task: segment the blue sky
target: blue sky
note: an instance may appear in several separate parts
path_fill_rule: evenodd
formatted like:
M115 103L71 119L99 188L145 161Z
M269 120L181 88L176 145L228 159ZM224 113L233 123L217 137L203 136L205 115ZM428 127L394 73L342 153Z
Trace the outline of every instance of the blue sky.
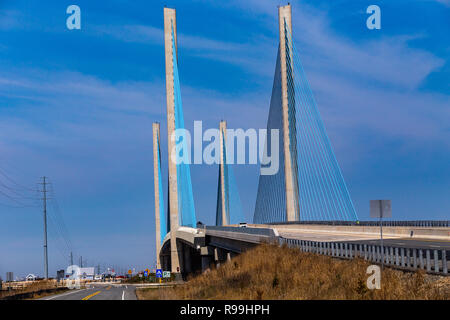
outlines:
M258 0L242 1L6 1L0 3L0 169L21 186L0 175L0 277L8 270L23 276L30 272L42 274L42 216L40 206L21 207L11 196L25 205L38 203L21 195L31 195L43 174L50 178L78 261L80 253L91 264L113 265L123 267L151 267L154 263L154 220L152 142L151 122L161 121L163 155L167 160L163 35L163 5L177 8L180 75L186 126L191 129L194 120L203 120L205 128L216 127L221 119L227 119L229 128L264 128L266 124L278 43L276 6L285 3ZM394 219L449 219L450 197L450 80L450 4L448 0L432 1L317 1L293 1L293 34L325 124L360 219L367 220L369 199L392 198ZM215 218L217 167L200 165L191 167L198 220L212 224ZM251 220L256 196L258 166L250 165L234 168L247 220ZM67 251L50 224L49 254L51 274L67 265ZM82 29L70 31L66 27L66 9L72 3L81 7ZM373 3L381 7L381 30L367 30L365 9Z

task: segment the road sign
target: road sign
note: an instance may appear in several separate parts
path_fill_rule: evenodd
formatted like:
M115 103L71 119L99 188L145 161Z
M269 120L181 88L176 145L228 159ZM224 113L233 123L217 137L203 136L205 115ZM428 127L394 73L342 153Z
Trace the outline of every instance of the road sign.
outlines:
M156 277L158 278L162 278L163 274L161 269L157 269L156 272Z
M147 277L148 275L148 271L144 271L144 276Z
M171 272L169 271L164 271L163 274L163 278L170 278Z
M370 217L373 218L391 218L392 216L391 200L370 200Z
M384 262L384 258L383 235L383 224L382 219L385 218L390 218L392 217L392 213L391 200L370 200L370 217L373 218L379 218L380 222L380 230L381 252L381 267L383 270Z
M130 268L128 271L128 274L132 274L132 270Z

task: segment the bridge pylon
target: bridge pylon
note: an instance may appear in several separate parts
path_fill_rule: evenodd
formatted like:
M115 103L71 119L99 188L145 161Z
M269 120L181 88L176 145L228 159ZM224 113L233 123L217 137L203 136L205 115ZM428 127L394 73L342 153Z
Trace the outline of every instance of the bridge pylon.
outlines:
M154 182L155 204L155 212L156 246L156 257L157 269L161 268L160 253L162 241L167 232L166 221L165 222L164 201L161 177L161 159L160 136L160 124L156 122L153 125L153 150L154 172Z
M227 196L228 178L226 171L226 121L221 121L219 127L220 149L219 177L218 194L217 200L216 219L216 225L223 226L230 224L229 217L229 197Z
M234 171L232 167L234 154L233 150L228 150L228 147L233 148L233 142L229 147L227 141L227 125L226 121L221 121L219 127L219 136L220 144L219 142L220 149L218 187L216 213L216 226L223 226L232 224L236 224L244 222L244 218L243 211L238 189L237 182L234 175ZM229 138L231 143L233 140L234 136L232 133Z
M168 213L170 224L170 242L171 272L176 273L183 272L180 265L181 253L181 249L177 243L176 237L180 226L195 228L196 224L196 219L192 185L188 155L190 146L186 134L184 123L183 109L181 95L180 81L178 69L176 12L175 9L164 8L164 31L165 53L166 79L166 90L168 142L168 161L169 187L168 196L169 200Z
M180 264L176 238L176 231L179 227L178 196L178 184L176 163L171 158L172 150L175 150L175 142L172 138L175 132L176 127L175 122L175 92L174 61L173 57L177 55L176 22L176 10L171 8L164 8L164 32L165 54L166 80L167 117L168 143L168 151L169 157L168 161L169 181L169 201L170 223L171 237L170 241L171 249L171 272L180 272Z
M281 72L281 89L282 111L282 135L284 140L284 144L282 152L284 152L285 182L286 210L286 221L298 221L299 217L298 182L297 173L297 167L296 136L295 121L292 121L293 115L289 112L292 108L291 106L295 104L294 97L292 93L293 89L291 85L293 76L293 61L292 48L288 40L288 34L292 34L292 12L290 4L278 7L279 19L279 32L280 42L279 53Z
M279 32L280 38L267 126L268 133L275 129L280 132L278 144L279 170L271 175L267 175L261 170L254 216L254 222L259 223L293 221L342 220L357 220L357 216L340 168L327 134L310 86L305 74L292 34L292 12L290 4L278 8ZM267 137L264 153L272 149L273 143ZM265 161L261 161L261 169L265 166Z

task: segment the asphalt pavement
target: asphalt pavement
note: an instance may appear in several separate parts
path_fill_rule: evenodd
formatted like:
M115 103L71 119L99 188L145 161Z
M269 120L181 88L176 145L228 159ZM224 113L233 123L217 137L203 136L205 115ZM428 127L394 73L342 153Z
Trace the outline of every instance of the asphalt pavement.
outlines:
M131 285L121 284L110 284L94 283L96 284L91 284L85 289L78 289L71 290L62 294L52 296L48 296L39 300L137 300L135 289L135 286Z
M440 240L436 240L404 238L399 238L397 239L383 239L383 245L387 246L400 247L410 248L417 249L444 250L450 250L450 241ZM344 242L350 243L352 242L362 244L366 244L377 245L381 244L381 239L372 239L370 240L346 241Z

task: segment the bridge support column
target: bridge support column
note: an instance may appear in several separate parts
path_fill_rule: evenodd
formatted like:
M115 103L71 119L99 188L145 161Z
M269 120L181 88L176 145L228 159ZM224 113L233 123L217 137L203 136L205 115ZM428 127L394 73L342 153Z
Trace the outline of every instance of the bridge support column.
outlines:
M170 255L168 254L160 254L159 256L160 264L160 268L165 271L170 270Z
M212 257L210 256L202 256L202 272L204 272L210 269L210 266L212 262Z
M169 204L171 237L170 241L171 259L171 271L174 273L180 272L179 252L176 239L176 232L179 226L178 195L177 167L175 162L171 160L172 150L175 150L175 141L171 140L175 132L175 96L174 71L173 58L177 53L176 18L176 9L164 8L164 30L165 52L166 82L167 122L168 136L168 153L169 189ZM174 40L175 48L172 45L172 40ZM172 29L173 33L175 39L172 39Z
M183 274L187 274L192 272L192 257L190 247L185 244L179 243L178 246L181 252L182 260L181 266L181 270Z
M291 5L279 6L279 19L280 53L281 79L281 86L282 92L281 96L282 102L282 111L283 131L282 135L284 143L284 151L285 181L286 205L286 221L297 221L299 218L298 189L297 169L296 138L291 131L291 126L292 122L289 118L289 106L293 101L294 97L290 96L288 87L292 80L292 73L288 73L288 60L292 65L292 49L286 41L286 28L288 33L292 34Z
M224 262L228 261L228 255L227 251L221 248L214 248L214 259L217 266ZM230 257L231 259L231 256Z
M161 267L160 255L159 254L161 246L161 240L160 219L162 213L164 216L164 212L161 213L161 201L164 201L161 194L162 190L160 190L160 180L159 182L161 168L160 167L160 123L153 123L153 138L154 172L154 181L155 203L155 217L156 239L156 248L157 268L160 269Z
M220 266L219 255L219 250L218 248L214 248L214 261L216 265L216 266Z
M204 272L208 270L213 262L214 254L215 253L213 249L212 248L208 246L209 247L201 247L200 251L201 255L201 264L202 272Z
M220 138L220 153L219 176L220 174L219 181L220 182L219 189L219 197L218 201L220 201L220 211L218 207L216 219L216 225L225 226L229 224L229 213L228 211L229 207L228 203L229 199L228 200L228 195L225 188L227 184L226 180L227 178L225 175L226 155L224 151L226 150L224 143L226 143L226 121L221 121L219 126Z

